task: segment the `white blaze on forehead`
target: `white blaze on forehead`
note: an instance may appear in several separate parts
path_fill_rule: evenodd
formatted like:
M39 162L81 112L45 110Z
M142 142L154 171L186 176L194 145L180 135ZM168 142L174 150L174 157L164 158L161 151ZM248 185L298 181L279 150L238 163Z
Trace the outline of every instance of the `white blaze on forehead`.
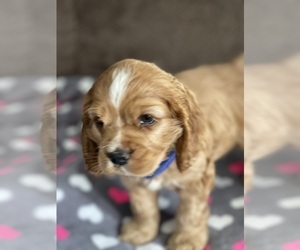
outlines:
M120 106L121 102L129 82L130 72L130 70L128 69L116 69L113 73L113 80L110 87L109 92L110 99L114 106L117 108Z
M120 127L119 125L118 131L115 137L114 138L110 143L107 149L108 152L112 152L116 150L117 148L121 147L121 140L122 136L121 134Z
M119 117L116 124L117 132L114 138L112 139L107 147L107 152L112 152L119 148L120 147L122 147L121 143L122 139L122 133L121 128L123 124L120 118L121 117Z

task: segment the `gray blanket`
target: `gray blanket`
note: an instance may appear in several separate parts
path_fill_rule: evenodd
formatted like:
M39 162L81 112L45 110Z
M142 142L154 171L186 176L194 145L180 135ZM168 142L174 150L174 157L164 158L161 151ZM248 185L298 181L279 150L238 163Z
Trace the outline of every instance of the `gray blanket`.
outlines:
M29 78L0 78L0 212L0 249L11 250L27 249L34 250L53 250L57 244L59 250L131 249L146 250L163 249L170 234L174 229L174 217L178 203L178 198L175 192L164 190L160 193L158 202L162 215L160 232L154 242L141 247L135 247L119 241L117 237L121 221L131 216L128 200L128 194L116 177L110 178L102 177L98 179L88 175L83 169L79 136L81 124L80 119L82 98L94 80L89 77L71 77L59 79L58 108L58 150L57 203L57 227L55 212L55 178L46 170L40 150L39 139L40 110L44 97L54 86L50 79ZM300 161L298 152L288 147L280 152L256 163L257 167L253 190L246 196L247 212L245 222L247 250L255 250L300 249L299 214ZM243 242L244 234L243 179L242 152L234 151L217 162L217 176L214 190L210 198L211 216L209 223L210 235L209 250L244 250ZM54 241L55 229L57 234L57 242Z

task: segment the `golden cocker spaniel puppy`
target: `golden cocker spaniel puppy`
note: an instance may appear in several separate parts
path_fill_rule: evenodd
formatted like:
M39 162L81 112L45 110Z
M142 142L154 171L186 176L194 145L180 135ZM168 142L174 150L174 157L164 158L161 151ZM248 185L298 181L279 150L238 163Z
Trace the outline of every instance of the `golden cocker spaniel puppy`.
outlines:
M300 148L300 118L299 114L300 106L299 98L300 94L300 53L274 63L251 65L245 65L245 127L244 131L245 137L244 153L245 163L245 191L248 191L252 185L252 178L254 174L254 162L274 153L285 146L290 145Z
M229 63L210 66L203 66L183 72L175 76L167 73L153 64L137 60L129 59L118 62L105 71L96 81L86 96L84 103L82 138L83 153L87 170L95 175L106 174L119 174L125 186L130 191L131 205L133 217L122 226L120 236L122 240L134 244L142 244L150 241L158 234L160 216L157 201L157 193L162 187L177 190L180 196L180 203L177 213L177 229L170 239L168 245L169 250L203 249L208 241L207 221L209 214L207 199L213 187L215 171L214 164L215 160L226 153L236 144L243 145L243 58L239 57Z

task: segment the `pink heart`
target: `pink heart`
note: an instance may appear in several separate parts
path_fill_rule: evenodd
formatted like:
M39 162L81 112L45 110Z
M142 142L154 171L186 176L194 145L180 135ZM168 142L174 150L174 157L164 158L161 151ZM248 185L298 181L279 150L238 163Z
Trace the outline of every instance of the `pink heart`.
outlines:
M4 108L6 104L4 101L0 100L0 108Z
M67 167L68 166L59 166L58 168L57 166L56 175L60 175L64 173L66 171Z
M244 196L244 203L247 204L249 203L249 197L248 196Z
M64 165L68 165L74 162L77 158L75 154L70 154L72 155L68 155L65 159L64 157L63 162Z
M211 205L213 201L213 197L209 196L207 202L210 206Z
M57 225L56 230L57 239L60 240L65 240L69 238L70 234L68 230L61 225Z
M18 231L12 228L5 225L0 225L0 239L8 240L12 240L17 238L19 237L21 233Z
M56 170L56 175L60 175L64 173L65 173L68 168L68 165L64 165L62 166L58 166Z
M35 138L31 136L32 137L24 137L23 140L29 143L33 143L37 140Z
M287 174L299 174L300 172L300 163L298 162L287 162L282 164L277 167L278 172L279 172Z
M0 175L4 175L10 173L13 169L13 167L12 166L8 166L6 167L0 168Z
M80 142L80 138L78 137L73 137L69 139L71 140L71 141L79 143L77 142Z
M296 241L294 242L287 243L283 246L283 250L299 250L300 248L300 241Z
M234 174L243 174L244 172L244 163L241 161L237 162L234 162L229 165L229 171Z
M63 174L66 170L70 164L72 164L75 160L76 162L77 158L75 154L71 154L69 155L63 159L61 165L58 166L56 172L57 175Z
M18 164L22 164L27 162L31 160L32 158L31 156L27 155L23 155L19 156L13 159L12 162L13 163Z
M111 199L116 203L119 204L127 203L129 200L129 195L127 191L119 189L120 188L114 187L110 187L108 190L108 194Z
M208 245L203 249L206 250L211 250L210 246Z
M244 241L238 241L240 242L236 242L233 246L233 250L244 250L245 248L245 246Z

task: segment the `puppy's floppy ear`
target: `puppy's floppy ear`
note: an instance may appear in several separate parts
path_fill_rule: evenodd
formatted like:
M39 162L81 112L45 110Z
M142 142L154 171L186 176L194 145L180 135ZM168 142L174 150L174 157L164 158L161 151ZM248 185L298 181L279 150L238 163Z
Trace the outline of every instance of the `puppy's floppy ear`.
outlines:
M90 106L91 102L87 95L83 108L83 118L82 120L83 124L81 134L82 147L83 157L85 162L86 168L86 170L95 175L99 175L101 174L101 170L99 166L98 165L98 152L97 145L91 138L91 137L88 132L88 128L92 125L92 123L91 119L88 114L87 111Z
M207 150L207 139L206 128L207 124L194 94L190 90L186 88L180 83L180 96L175 103L176 108L177 118L181 123L183 130L181 137L177 140L176 147L176 160L178 168L182 173L184 171L194 164L196 160L198 160L201 154L205 154Z

